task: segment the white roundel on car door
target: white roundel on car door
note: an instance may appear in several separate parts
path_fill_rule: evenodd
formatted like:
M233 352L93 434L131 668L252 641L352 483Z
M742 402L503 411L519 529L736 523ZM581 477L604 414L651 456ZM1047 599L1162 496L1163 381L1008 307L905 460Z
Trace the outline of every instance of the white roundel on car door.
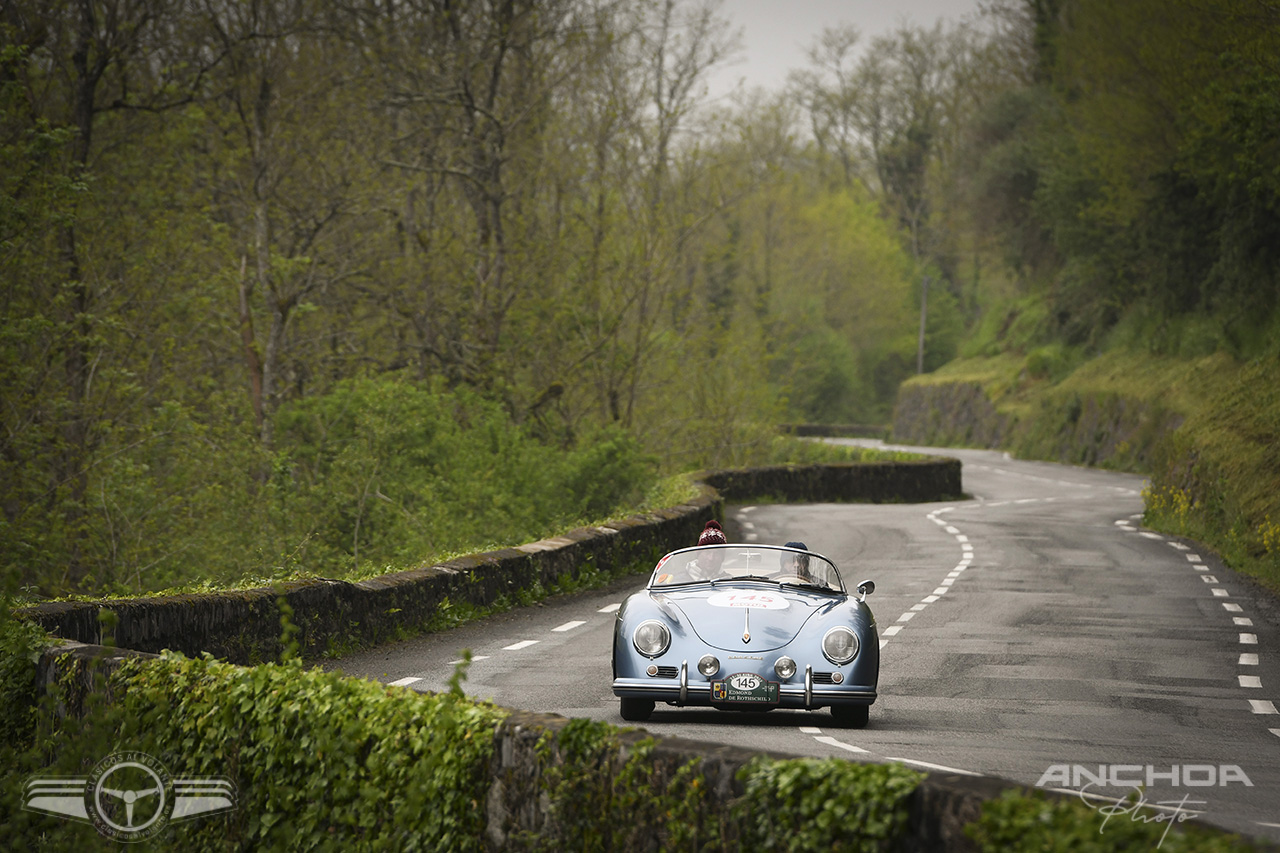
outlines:
M727 608L755 608L771 610L782 610L790 607L787 599L780 595L766 591L740 591L725 591L714 594L707 599L707 603L712 606Z

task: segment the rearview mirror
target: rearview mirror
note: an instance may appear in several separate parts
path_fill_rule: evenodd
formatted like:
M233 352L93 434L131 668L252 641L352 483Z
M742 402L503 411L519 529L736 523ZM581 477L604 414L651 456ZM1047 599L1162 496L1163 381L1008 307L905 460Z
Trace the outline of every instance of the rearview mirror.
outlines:
M870 580L865 580L857 586L857 593L861 596L861 600L865 600L866 596L874 592L875 588L874 582Z

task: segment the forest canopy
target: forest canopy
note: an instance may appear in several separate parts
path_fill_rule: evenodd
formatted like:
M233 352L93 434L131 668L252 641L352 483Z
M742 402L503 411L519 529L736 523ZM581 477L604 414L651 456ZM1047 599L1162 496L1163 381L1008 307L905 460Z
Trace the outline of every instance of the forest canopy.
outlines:
M252 0L21 0L0 5L0 563L9 582L37 591L156 589L179 578L270 578L299 565L317 573L399 567L435 550L520 536L636 503L662 474L763 458L780 422L886 423L902 379L941 366L965 346L1099 345L1125 331L1172 352L1225 345L1242 356L1275 339L1280 48L1275 8L1255 0L1107 3L1095 0L997 0L970 21L912 26L869 40L851 26L825 31L786 89L716 102L707 97L708 72L735 57L735 36L718 4L701 0Z

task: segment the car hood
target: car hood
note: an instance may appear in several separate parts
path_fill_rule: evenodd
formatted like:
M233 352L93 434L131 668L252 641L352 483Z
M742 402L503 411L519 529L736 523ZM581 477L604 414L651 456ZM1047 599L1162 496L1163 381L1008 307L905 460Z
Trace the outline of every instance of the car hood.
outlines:
M838 605L840 599L831 596L795 593L770 586L766 588L704 588L664 593L665 603L682 614L686 623L702 641L715 648L730 651L767 651L782 647L794 640L809 619Z

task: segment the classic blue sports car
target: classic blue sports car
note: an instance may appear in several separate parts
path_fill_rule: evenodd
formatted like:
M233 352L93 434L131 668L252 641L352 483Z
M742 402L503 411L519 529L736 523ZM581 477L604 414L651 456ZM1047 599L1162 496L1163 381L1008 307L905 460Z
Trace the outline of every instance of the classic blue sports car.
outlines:
M859 584L856 597L848 594L834 563L817 553L786 547L731 544L682 549L665 555L657 565L645 589L628 597L616 615L613 649L613 693L621 698L621 716L628 721L646 721L659 701L676 706L707 706L728 710L760 711L778 707L810 709L829 707L838 725L864 728L877 695L879 646L875 620L864 599L875 589L870 579Z

